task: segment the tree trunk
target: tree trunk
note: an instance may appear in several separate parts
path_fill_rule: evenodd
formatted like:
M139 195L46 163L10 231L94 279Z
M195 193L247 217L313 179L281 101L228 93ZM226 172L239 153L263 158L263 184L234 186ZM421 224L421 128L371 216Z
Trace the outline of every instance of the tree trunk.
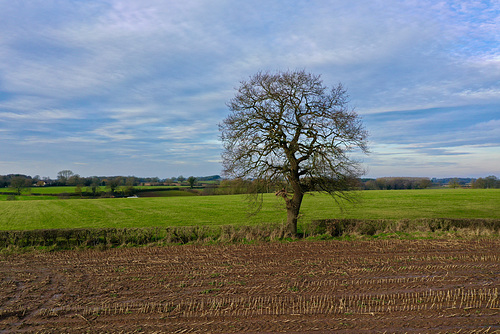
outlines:
M293 236L297 236L297 225L300 208L303 197L303 193L299 191L294 193L293 197L287 201L286 205L287 211L287 231Z

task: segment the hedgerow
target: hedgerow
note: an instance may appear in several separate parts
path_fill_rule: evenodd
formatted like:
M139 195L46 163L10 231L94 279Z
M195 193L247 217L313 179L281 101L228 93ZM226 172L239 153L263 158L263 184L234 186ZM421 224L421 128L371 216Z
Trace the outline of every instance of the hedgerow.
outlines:
M290 236L282 224L262 224L253 226L235 225L211 226L200 226L124 228L83 228L61 229L19 230L0 231L0 249L50 248L48 249L107 248L126 246L159 245L197 243L225 243L288 240ZM390 220L325 219L313 221L309 224L302 226L302 232L298 235L304 238L314 238L320 236L324 238L333 238L355 236L373 236L403 233L427 233L432 236L438 236L444 233L453 233L463 236L489 236L498 237L500 229L500 220L496 219L406 219L394 221Z

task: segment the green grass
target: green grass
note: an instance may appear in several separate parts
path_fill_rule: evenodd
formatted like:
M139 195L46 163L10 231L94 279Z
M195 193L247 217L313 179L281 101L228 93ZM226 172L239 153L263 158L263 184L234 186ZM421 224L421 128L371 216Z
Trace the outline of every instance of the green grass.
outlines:
M197 194L191 192L180 190L160 190L158 191L149 191L141 192L137 194L140 197L166 197L185 196L197 196Z
M55 186L53 187L33 187L29 188L29 191L25 190L22 193L22 195L37 194L65 194L63 193L71 194L75 193L76 186ZM156 191L173 189L184 188L190 188L187 186L136 186L135 189L140 190L151 190ZM0 193L11 193L16 191L11 188L0 188ZM104 186L100 186L99 189L100 192L106 192L110 190ZM88 187L84 186L80 188L84 191L87 191Z
M354 205L345 205L345 213L338 210L332 210L326 199L321 198L317 206L314 202L315 196L306 196L302 208L305 215L314 214L314 219L329 218L379 219L391 219L395 220L402 219L435 218L500 218L500 189L429 189L425 190L395 190L365 191L359 192L359 203Z
M52 200L59 199L59 197L55 196L23 196L25 195L18 196L16 195L14 196L15 200L28 201L48 200ZM2 195L0 192L0 201L7 201L13 195Z
M70 194L75 193L76 186L56 186L52 187L32 187L23 191L21 195L38 194L61 194L66 193ZM0 193L4 193L8 192L11 193L16 191L11 188L0 188ZM99 191L107 191L106 187L101 186ZM80 188L84 191L86 191L87 187Z
M272 194L266 194L262 209L257 215L248 217L248 205L244 195L171 197L126 199L86 199L39 201L0 201L0 230L18 230L68 228L138 227L163 226L223 225L227 224L242 225L251 225L261 223L278 223L286 221L286 213L283 209L282 202ZM433 190L368 191L358 192L360 202L355 205L345 204L342 212L329 195L319 194L307 195L303 201L301 223L306 223L316 219L341 218L372 219L462 218L500 218L500 189L442 189Z

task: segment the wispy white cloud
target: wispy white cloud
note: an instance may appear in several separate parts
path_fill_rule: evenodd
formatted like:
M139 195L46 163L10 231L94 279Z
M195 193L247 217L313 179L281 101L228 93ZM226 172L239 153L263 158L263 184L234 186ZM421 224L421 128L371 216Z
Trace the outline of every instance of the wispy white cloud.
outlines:
M74 119L72 120L82 119L83 117L70 111L60 110L43 110L27 113L5 112L0 112L0 118L4 119L21 120L39 122L50 122L55 120L66 119Z
M373 154L368 159L384 175L383 168L400 168L405 171L425 160L426 172L432 174L432 165L474 171L474 164L461 156L473 157L482 171L489 163L491 175L500 163L498 153L490 157L476 152L500 145L496 132L500 102L500 5L492 1L459 0L433 1L383 1L363 0L352 2L269 1L231 2L221 0L177 2L123 0L68 2L43 1L0 3L0 133L0 159L18 161L32 174L41 174L36 169L43 165L55 175L64 161L89 161L89 165L79 165L81 175L102 173L128 157L126 165L132 169L122 174L173 175L181 172L172 161L188 162L182 166L196 174L214 174L220 172L217 124L227 115L226 103L232 96L239 81L261 70L303 69L321 74L326 84L344 83L350 93L353 105L363 117L372 136ZM0 174L14 172L11 165L0 165ZM30 162L25 159L26 154L34 159Z

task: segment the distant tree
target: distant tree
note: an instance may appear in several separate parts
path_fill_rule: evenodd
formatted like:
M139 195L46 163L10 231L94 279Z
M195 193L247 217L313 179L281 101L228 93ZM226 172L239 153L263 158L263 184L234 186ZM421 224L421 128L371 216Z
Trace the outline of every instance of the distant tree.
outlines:
M77 174L73 174L67 179L66 184L67 185L76 186L80 184L83 184L83 178L79 177L81 176Z
M121 185L122 181L122 177L120 176L119 176L108 180L107 184L106 185L110 190L112 195L113 194L114 194L117 188Z
M377 189L386 190L392 189L391 188L391 187L387 180L389 180L386 178L378 178L375 180L377 187Z
M258 73L246 81L241 82L235 97L228 103L231 114L219 125L223 147L222 157L225 175L232 177L260 179L269 184L279 185L276 195L283 198L286 206L288 231L294 236L297 232L297 223L304 194L310 191L324 191L334 196L349 197L345 190L353 187L355 177L362 174L358 164L348 154L357 147L367 154L366 132L358 115L348 108L348 95L341 83L330 90L324 86L319 77L300 70L274 73Z
M484 178L479 178L476 180L472 182L472 187L475 188L481 189L494 188L500 188L500 180L495 176L492 175Z
M381 178L377 178L376 180L369 180L365 182L365 189L378 189L382 190L401 189L424 189L429 187L432 183L429 178L413 177L385 177Z
M418 187L420 189L424 189L428 188L432 185L432 181L428 178L423 178L419 180Z
M124 195L129 196L133 195L135 192L134 184L135 186L137 183L137 179L134 177L127 177L125 181L125 184Z
M186 181L185 176L184 178L181 174L178 178L177 176L177 179L181 184L185 179Z
M4 175L0 175L0 188L7 187L9 185L9 181L8 177Z
M499 188L500 186L500 182L497 178L496 176L491 175L485 178L486 184L486 188Z
M90 185L88 186L87 191L91 193L94 199L99 192L100 186L100 182L99 178L95 177L93 177Z
M197 180L194 176L189 176L191 177L188 177L187 181L190 186L191 189L193 189L195 184Z
M370 190L378 190L379 188L377 184L376 180L369 180L365 182L365 189Z
M30 187L31 183L31 180L22 176L16 176L11 179L10 184L10 188L14 189L16 191L17 195L20 195L22 191Z
M473 189L474 188L478 189L482 189L486 188L486 183L484 179L483 178L479 178L476 180L472 181L471 185Z
M457 178L453 178L449 181L448 186L448 187L453 188L459 188L461 186L460 183L459 179Z
M138 184L138 180L137 178L133 176L130 176L125 179L125 185L128 186L136 186Z
M66 185L68 180L74 173L70 170L61 170L63 171L59 171L57 176L58 182L62 185Z

